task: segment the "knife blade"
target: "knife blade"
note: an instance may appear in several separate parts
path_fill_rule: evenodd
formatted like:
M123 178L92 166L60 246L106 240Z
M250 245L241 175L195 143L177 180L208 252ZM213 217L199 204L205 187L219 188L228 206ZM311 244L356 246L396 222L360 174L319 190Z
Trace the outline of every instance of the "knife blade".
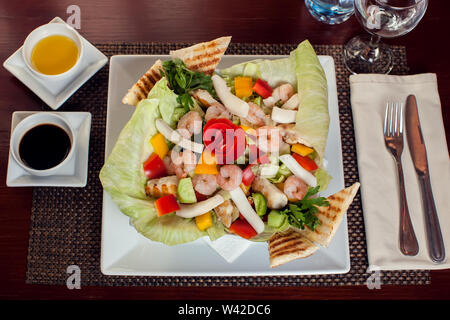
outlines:
M419 119L416 96L410 95L406 98L405 115L405 122L406 134L409 148L415 169L417 174L422 195L423 206L425 218L425 223L427 239L428 252L432 261L438 263L444 261L445 257L445 249L432 191L430 180L428 163L426 150Z

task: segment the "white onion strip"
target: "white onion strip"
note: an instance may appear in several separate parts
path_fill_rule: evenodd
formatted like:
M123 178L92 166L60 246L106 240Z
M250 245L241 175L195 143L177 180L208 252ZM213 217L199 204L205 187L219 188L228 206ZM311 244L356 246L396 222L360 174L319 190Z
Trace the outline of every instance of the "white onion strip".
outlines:
M206 213L212 210L224 202L224 198L221 195L217 194L216 195L203 201L193 204L185 205L187 204L180 204L180 210L176 211L176 215L185 218L192 218Z
M297 110L293 110L283 109L277 107L273 107L271 117L273 121L280 123L286 124L295 122L296 118Z
M161 119L156 119L156 127L159 132L168 140L177 145L178 145L184 149L187 149L197 153L202 153L205 145L191 141L181 136L177 131L172 129L165 121Z
M224 79L217 75L213 75L211 78L213 83L214 88L219 98L224 105L232 114L245 118L247 117L249 110L249 105L244 101L231 93L229 88L228 88Z
M288 168L294 175L300 178L311 187L316 187L317 185L317 180L315 176L301 166L290 154L286 154L279 157L279 158Z
M229 192L232 200L240 212L248 222L258 234L264 231L264 223L249 203L247 198L244 193L240 187L239 187Z

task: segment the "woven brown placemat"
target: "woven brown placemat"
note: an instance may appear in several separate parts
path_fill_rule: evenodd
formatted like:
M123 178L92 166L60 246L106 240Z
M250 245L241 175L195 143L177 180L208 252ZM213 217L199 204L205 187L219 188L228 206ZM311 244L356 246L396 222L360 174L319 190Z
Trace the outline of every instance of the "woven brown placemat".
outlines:
M364 285L368 277L366 247L363 218L360 195L358 194L347 214L350 250L351 270L347 274L329 275L289 276L217 277L180 277L106 276L100 272L100 249L102 206L102 188L98 176L104 161L104 148L109 66L105 66L62 106L61 111L89 111L92 115L92 122L90 144L88 185L84 188L61 188L41 187L33 189L32 209L27 267L26 282L36 284L65 284L68 276L67 267L71 265L78 265L81 271L81 286L97 285L118 286L309 286ZM345 183L347 187L358 180L358 174L348 78L349 74L343 64L340 45L316 45L317 54L333 56L335 62L339 103L339 108ZM109 57L116 54L168 54L169 50L180 48L189 44L133 43L99 43L95 45ZM232 43L228 49L226 54L246 54L257 55L287 54L297 46L288 44L242 44ZM409 285L429 284L431 280L429 271L393 271L380 273L382 284ZM393 74L408 74L405 47L393 47L395 62Z

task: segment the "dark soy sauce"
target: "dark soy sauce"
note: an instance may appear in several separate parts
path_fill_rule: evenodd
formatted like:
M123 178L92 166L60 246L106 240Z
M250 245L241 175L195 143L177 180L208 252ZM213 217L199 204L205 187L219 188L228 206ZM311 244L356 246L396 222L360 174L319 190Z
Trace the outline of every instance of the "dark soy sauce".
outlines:
M39 170L44 170L52 168L61 163L67 156L71 148L71 140L65 130L58 126L51 124L41 124L27 131L20 141L19 148L19 154L23 162L32 169Z

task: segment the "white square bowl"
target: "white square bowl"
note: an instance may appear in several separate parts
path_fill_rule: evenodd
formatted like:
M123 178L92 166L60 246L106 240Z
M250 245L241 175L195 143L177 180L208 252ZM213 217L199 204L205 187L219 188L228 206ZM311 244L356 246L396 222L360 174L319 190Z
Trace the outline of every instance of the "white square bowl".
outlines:
M84 45L84 52L80 66L79 71L66 79L60 80L45 80L38 77L31 72L23 60L21 47L6 60L4 61L3 66L11 73L23 83L51 108L54 110L58 109L66 100L88 80L101 68L107 63L108 59L105 55L83 37L80 35ZM65 23L61 18L57 17L52 20L48 23Z
M58 170L56 174L49 176L34 176L19 166L9 150L9 156L7 174L7 179L6 183L8 187L50 186L55 187L85 187L87 183L88 171L88 160L91 122L91 114L88 112L57 112L63 118L72 126L77 137L77 141L72 159L66 164ZM11 134L20 121L37 112L23 111L18 111L13 113L11 123Z

